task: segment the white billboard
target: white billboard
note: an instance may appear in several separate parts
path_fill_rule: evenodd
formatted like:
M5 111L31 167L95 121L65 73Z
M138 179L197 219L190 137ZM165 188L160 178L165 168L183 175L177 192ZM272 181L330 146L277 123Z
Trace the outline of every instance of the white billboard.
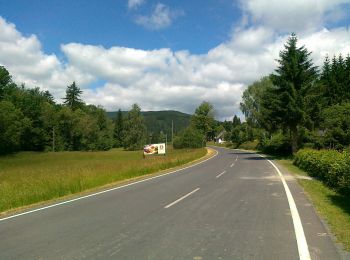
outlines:
M144 148L144 155L150 155L161 154L165 154L166 152L165 143L162 143L158 144L153 144L145 145Z

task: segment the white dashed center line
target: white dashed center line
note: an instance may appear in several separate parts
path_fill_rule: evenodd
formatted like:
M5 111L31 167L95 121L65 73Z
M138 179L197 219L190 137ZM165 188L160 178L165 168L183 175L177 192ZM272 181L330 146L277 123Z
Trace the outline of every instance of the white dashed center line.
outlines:
M223 172L217 175L216 178L220 178L222 175L226 173L226 171L223 171Z
M169 208L174 205L186 198L188 197L199 190L201 188L198 188L194 190L178 199L173 202L169 204L164 207L165 209Z

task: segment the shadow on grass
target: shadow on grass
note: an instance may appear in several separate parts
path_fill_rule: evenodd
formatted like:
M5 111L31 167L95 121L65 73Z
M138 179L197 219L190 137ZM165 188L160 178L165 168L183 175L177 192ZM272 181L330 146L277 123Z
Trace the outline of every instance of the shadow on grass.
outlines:
M340 195L336 194L338 195L327 195L327 196L331 201L332 203L340 208L346 213L349 215L350 215L350 195Z

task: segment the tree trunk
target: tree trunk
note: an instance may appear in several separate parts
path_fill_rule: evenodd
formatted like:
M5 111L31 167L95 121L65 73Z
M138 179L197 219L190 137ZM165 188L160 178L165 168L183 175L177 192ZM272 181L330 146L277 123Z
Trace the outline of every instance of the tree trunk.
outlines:
M290 130L291 130L291 136L292 152L293 154L297 152L298 148L298 133L297 128L296 126L292 126Z

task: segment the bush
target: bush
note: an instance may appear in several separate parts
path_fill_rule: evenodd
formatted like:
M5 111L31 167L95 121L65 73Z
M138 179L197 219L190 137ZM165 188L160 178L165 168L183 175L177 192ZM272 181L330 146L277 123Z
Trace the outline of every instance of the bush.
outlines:
M205 146L205 137L197 130L193 128L187 128L178 136L174 138L173 146L175 149L190 148L200 148Z
M261 150L265 153L269 154L282 155L286 155L291 154L291 147L289 139L281 133L279 133L272 135L271 139L266 139L266 138L261 140L257 148Z
M256 150L258 145L258 141L256 140L254 141L248 141L241 144L240 144L238 148L240 149L251 150Z
M350 193L350 160L349 153L345 151L344 152L340 152L333 150L321 150L303 149L299 150L295 157L294 162L295 165L309 173L310 175L315 177L323 181L328 186L337 190L341 193Z

